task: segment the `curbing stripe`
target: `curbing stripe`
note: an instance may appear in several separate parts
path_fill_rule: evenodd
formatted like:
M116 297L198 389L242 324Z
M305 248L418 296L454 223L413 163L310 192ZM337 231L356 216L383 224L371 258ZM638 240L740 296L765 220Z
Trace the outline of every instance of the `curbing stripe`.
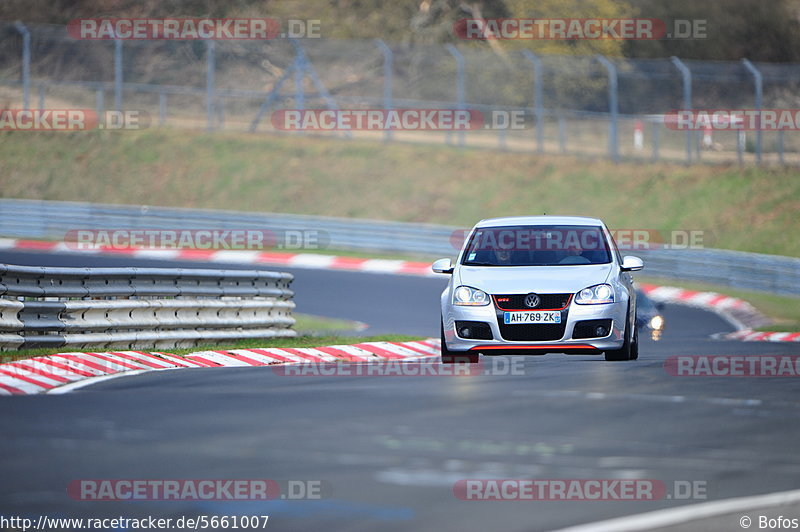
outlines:
M19 371L15 372L5 369L0 368L0 374L14 378L43 388L44 389L48 389L57 385L53 384L46 383L40 380L34 379L28 376L23 374Z
M117 372L124 371L128 369L133 370L143 369L145 367L140 364L136 364L122 357L117 356L110 353L98 353L93 352L89 353L74 353L77 354L81 354L100 359L118 367Z
M385 348L381 347L375 343L362 343L360 344L354 344L354 346L360 348L384 358L394 359L398 359L407 358L403 355L389 350Z
M119 354L123 353L138 360L142 363L152 364L152 367L160 369L172 368L175 365L151 354L139 351L125 351L123 352L115 352L115 354Z
M246 364L252 366L261 366L265 365L264 363L244 355L239 352L231 351L215 351L216 353L228 356L238 361Z
M83 358L76 354L56 354L51 356L52 359L61 359L65 360L68 366L82 366L97 375L101 375L116 372L107 366L103 366L92 361L87 358Z
M438 340L431 339L417 342L372 342L349 345L326 346L310 348L287 348L243 349L228 351L201 351L181 357L168 353L151 353L136 351L104 352L69 352L0 364L0 395L61 394L112 378L155 371L204 367L245 367L289 364L353 362L364 363L386 360L413 360L426 359L438 353Z
M71 381L70 380L59 375L54 374L48 371L45 371L33 364L31 360L22 360L4 364L4 366L13 368L27 372L29 374L40 376L56 382L60 384L65 384Z
M295 360L282 355L282 354L275 353L270 350L254 348L249 350L251 352L255 355L259 355L268 358L273 362L284 362L288 363L295 362Z

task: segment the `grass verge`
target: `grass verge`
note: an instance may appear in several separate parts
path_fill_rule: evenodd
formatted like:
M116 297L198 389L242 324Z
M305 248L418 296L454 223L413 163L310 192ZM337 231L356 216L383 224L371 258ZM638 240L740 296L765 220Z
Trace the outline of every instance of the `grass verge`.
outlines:
M601 217L612 229L634 229L703 231L705 246L800 257L800 239L795 238L800 200L800 183L796 169L650 163L615 164L604 160L588 160L574 157L439 146L299 136L233 133L210 134L183 130L153 129L145 131L64 133L0 132L0 158L5 166L0 176L0 189L5 197L309 214L434 223L470 227L479 219L495 216L534 214L580 214Z

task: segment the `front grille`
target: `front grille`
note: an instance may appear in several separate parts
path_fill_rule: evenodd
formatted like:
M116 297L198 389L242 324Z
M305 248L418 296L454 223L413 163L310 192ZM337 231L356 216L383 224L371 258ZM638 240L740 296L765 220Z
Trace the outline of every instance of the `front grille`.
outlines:
M506 325L502 324L502 316L500 319L500 331L504 340L513 341L554 341L559 340L564 336L565 324L534 324Z
M611 331L611 327L612 319L603 319L601 320L586 320L577 322L574 327L572 337L574 339L596 338L608 336ZM604 327L608 334L599 335L595 332L597 327Z
M534 310L559 310L567 307L570 302L572 296L571 292L566 294L537 294L540 298L540 304ZM530 308L525 306L524 301L527 294L498 294L493 296L495 304L498 308L505 310L533 310ZM505 301L501 300L508 299Z

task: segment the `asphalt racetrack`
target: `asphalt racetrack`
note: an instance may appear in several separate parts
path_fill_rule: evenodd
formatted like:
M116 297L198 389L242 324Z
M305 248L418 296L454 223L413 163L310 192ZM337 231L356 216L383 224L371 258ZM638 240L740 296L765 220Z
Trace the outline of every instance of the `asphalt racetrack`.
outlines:
M606 364L601 357L554 355L524 358L522 375L430 376L284 377L265 367L163 371L108 380L67 394L2 398L0 510L3 515L93 517L270 515L268 530L306 530L523 531L548 530L657 509L797 488L800 478L797 444L800 439L800 387L796 378L674 377L665 372L663 360L672 355L756 355L800 354L800 344L716 341L708 335L733 329L715 314L679 306L665 307L666 332L657 343L642 333L639 361ZM364 334L401 333L437 336L438 298L446 279L286 268L295 275L297 311L362 321L370 326ZM79 479L255 479L321 480L328 491L324 500L224 501L77 501L66 495L69 482ZM462 501L453 494L456 481L475 478L601 479L655 479L667 486L668 496L656 501ZM70 266L164 266L166 262L100 256L2 252L0 263ZM677 497L674 481L705 487L705 499ZM168 265L186 267L229 267L186 262ZM736 516L720 530L741 530Z

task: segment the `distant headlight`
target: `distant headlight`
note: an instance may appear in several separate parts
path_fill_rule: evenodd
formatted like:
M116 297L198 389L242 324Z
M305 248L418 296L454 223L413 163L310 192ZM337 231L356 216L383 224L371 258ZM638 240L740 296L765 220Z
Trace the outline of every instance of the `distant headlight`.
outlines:
M649 324L652 329L656 330L660 330L662 329L664 324L664 320L662 316L658 315L652 317Z
M454 293L454 304L461 306L484 306L490 304L489 296L484 291L466 286L459 286Z
M612 287L607 284L600 284L594 286L588 287L580 291L577 295L575 301L578 304L588 305L589 304L605 304L614 302L614 292Z

